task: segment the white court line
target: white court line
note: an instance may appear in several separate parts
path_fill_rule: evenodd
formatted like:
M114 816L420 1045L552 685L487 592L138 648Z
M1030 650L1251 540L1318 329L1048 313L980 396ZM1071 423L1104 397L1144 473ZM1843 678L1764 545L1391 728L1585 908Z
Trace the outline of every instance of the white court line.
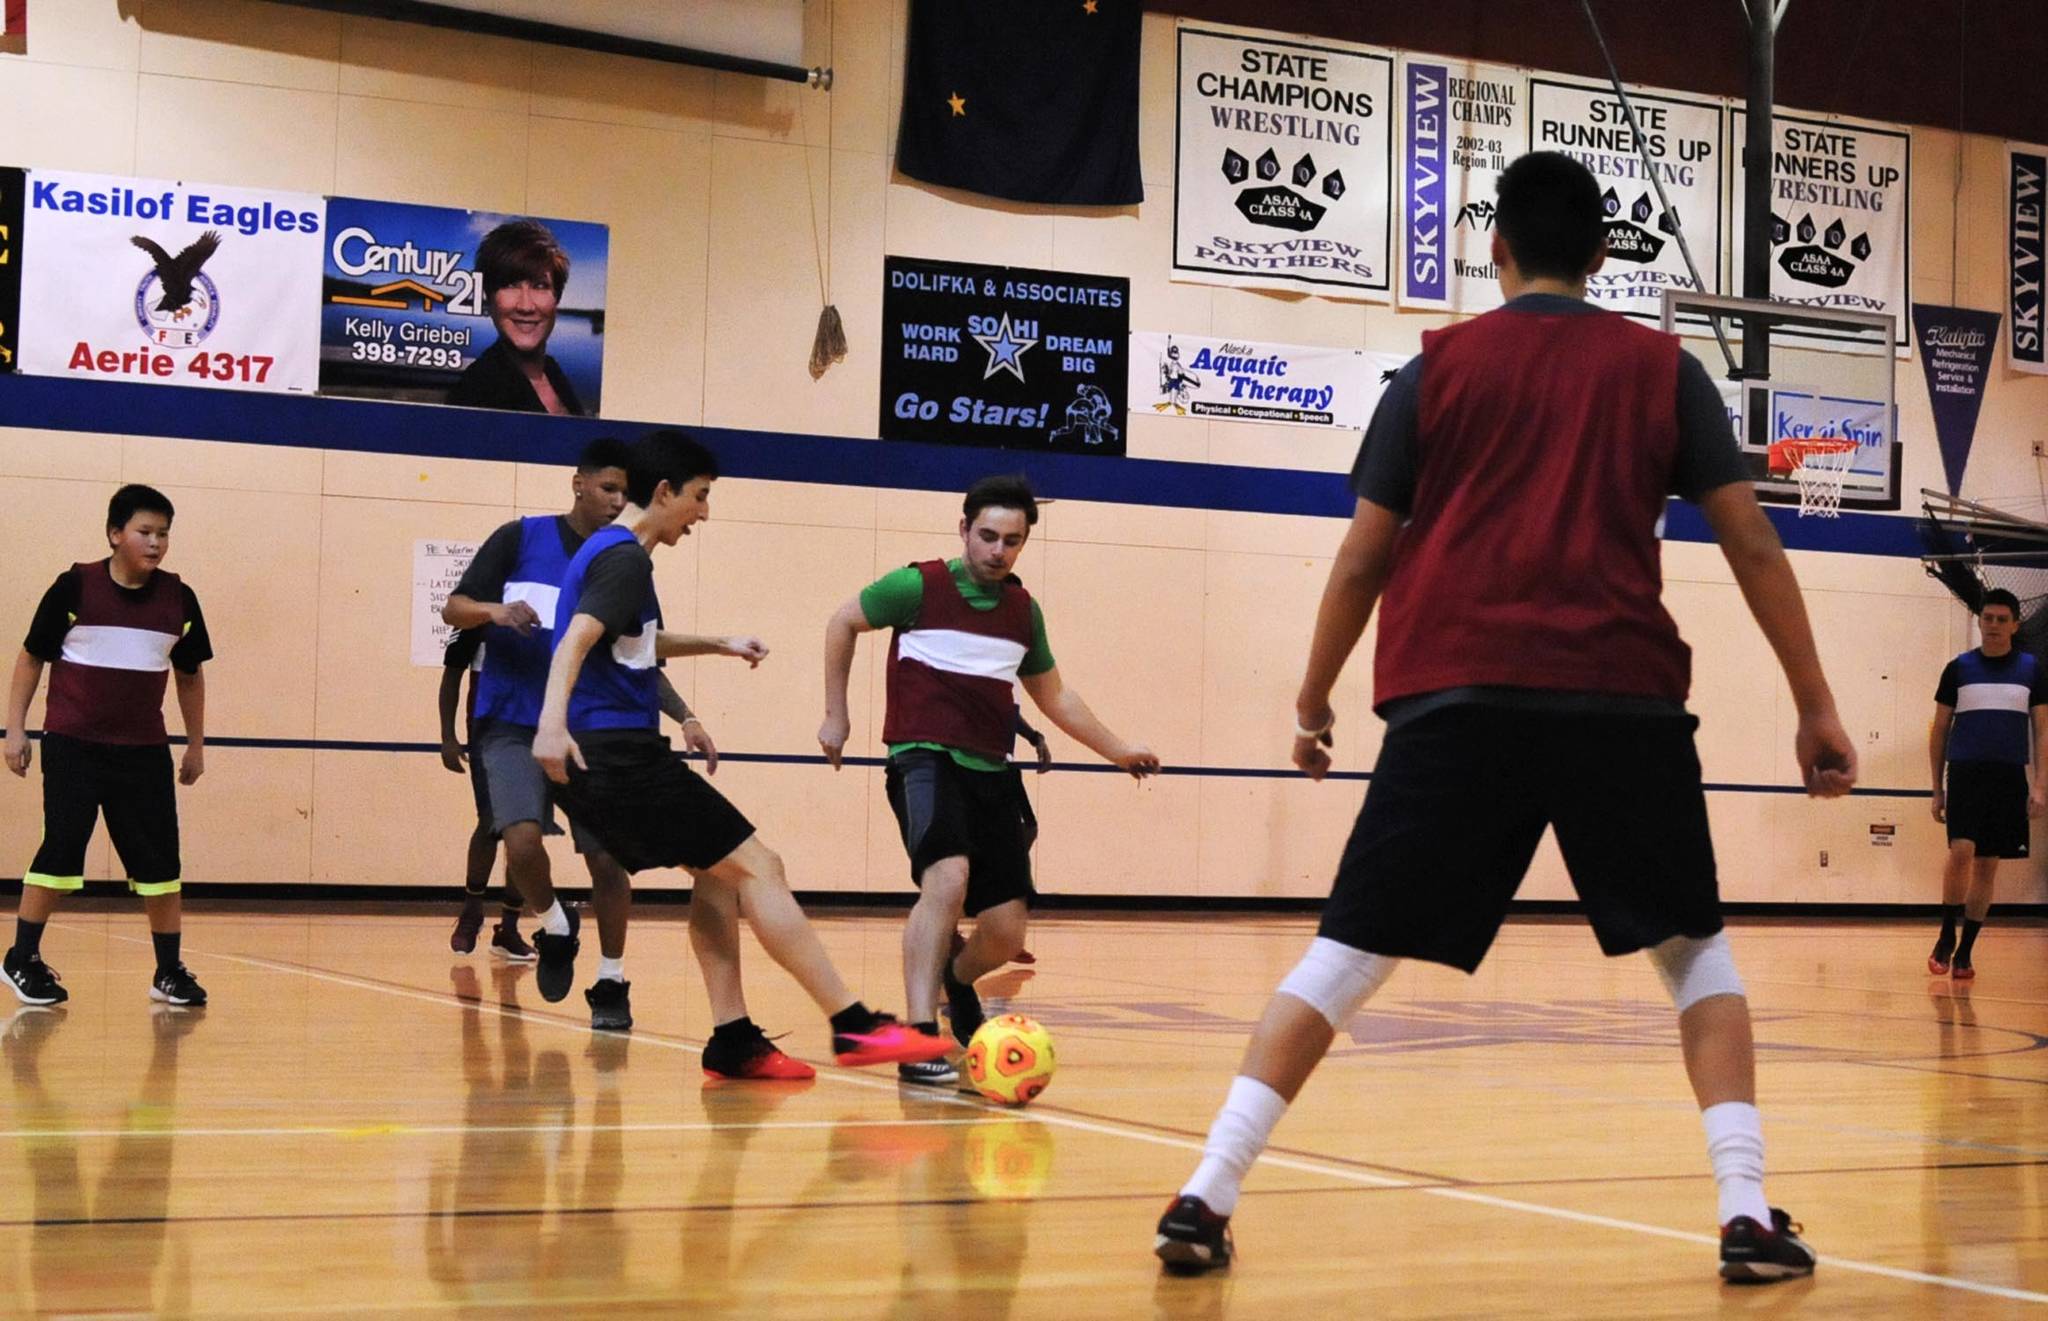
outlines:
M0 1130L0 1140L28 1140L110 1138L355 1137L359 1138L481 1134L554 1134L562 1131L640 1133L741 1131L989 1125L1010 1122L1010 1117L998 1114L983 1117L814 1121L623 1123L614 1124L438 1125L378 1123L349 1126L323 1126L163 1129L29 1129Z
M1321 1175L1363 1186L1402 1189L1493 1208L1664 1239L1718 1247L1718 1237L1542 1205L1456 1188L1419 1185L1359 1171L1262 1153L1259 1164ZM500 1016L520 1016L526 1023L550 1026L588 1036L590 1029L552 1018L525 1015L516 1008L459 1000L447 995L383 985L337 974L241 955L188 951L202 956L387 995L446 1006L495 1010ZM1955 1277L1919 1272L1827 1254L1821 1261L1829 1271L1845 1271L2025 1302L2048 1304L2048 1294ZM1202 1142L1049 1113L1030 1115L1036 1122L1198 1152L1203 1150ZM820 1071L820 1079L898 1095L900 1086L826 1068ZM633 1038L669 1049L701 1054L701 1047L656 1036ZM930 1099L986 1111L986 1106L959 1096L935 1093ZM141 938L107 933L115 939L141 945Z

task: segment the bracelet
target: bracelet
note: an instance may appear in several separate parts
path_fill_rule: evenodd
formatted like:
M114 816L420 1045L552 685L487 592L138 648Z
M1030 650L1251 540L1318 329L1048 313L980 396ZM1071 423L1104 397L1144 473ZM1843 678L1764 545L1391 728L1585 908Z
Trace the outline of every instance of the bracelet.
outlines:
M1296 739L1319 739L1329 734L1333 730L1335 722L1335 715L1333 710L1330 717L1320 729L1311 730L1303 727L1298 720L1295 723L1294 732Z
M686 714L679 723L686 725L692 723L697 723L701 726L702 722L693 714Z

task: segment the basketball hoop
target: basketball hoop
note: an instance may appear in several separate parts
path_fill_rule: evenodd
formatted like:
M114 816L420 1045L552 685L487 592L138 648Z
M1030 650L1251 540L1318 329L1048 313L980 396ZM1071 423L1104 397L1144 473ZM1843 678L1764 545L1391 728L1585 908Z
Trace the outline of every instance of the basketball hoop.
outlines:
M1843 486L1859 446L1856 441L1832 436L1777 440L1768 446L1768 468L1773 475L1794 477L1799 487L1799 516L1838 517Z

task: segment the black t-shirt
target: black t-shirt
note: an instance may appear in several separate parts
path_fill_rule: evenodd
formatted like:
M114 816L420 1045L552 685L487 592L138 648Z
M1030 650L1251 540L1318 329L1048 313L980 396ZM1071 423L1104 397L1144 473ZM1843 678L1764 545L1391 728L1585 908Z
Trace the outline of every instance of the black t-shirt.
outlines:
M449 392L446 402L452 405L541 413L547 410L501 337L467 367ZM585 410L566 376L551 356L544 356L543 371L568 415L582 416Z
M514 519L495 530L486 540L466 568L453 593L481 603L498 603L503 601L506 584L517 564L523 536L524 519ZM554 523L565 557L573 558L586 539L577 534L566 516L557 515Z
M1670 493L1695 504L1710 491L1733 482L1748 480L1750 475L1732 434L1726 407L1706 368L1689 352L1681 351L1678 370L1677 415L1679 443L1670 483ZM1397 372L1388 385L1366 431L1351 474L1351 489L1359 497L1404 516L1411 512L1417 472L1417 420L1424 358L1419 353ZM1505 306L1542 314L1597 314L1602 309L1581 300L1550 294L1524 294Z
M636 539L607 548L594 556L586 567L581 591L575 612L592 616L604 626L603 644L608 646L623 635L636 634L642 629L642 608L654 591L651 555ZM656 604L656 628L660 626L660 609Z
M23 645L25 651L48 664L61 658L65 636L71 629L79 607L81 587L77 568L61 573L41 598ZM203 615L193 589L180 579L179 586L185 630L170 652L171 665L180 673L191 675L214 656ZM113 581L114 590L125 600L139 603L149 600L165 579L154 571L141 587L129 588ZM106 560L88 568L109 573Z

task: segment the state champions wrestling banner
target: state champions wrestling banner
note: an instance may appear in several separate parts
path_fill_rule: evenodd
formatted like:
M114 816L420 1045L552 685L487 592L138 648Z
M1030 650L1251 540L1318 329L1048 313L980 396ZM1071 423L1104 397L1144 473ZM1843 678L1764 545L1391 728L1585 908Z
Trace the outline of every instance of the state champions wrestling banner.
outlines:
M2008 278L2008 356L2013 370L2048 375L2048 349L2044 349L2044 274L2048 274L2048 250L2044 250L2044 186L2048 186L2048 147L2007 143L2009 273Z
M1126 354L1129 340L1129 282L1125 278L887 256L885 260L879 436L884 439L1114 455L1125 454Z
M316 195L36 169L28 172L23 241L35 259L22 267L20 369L29 373L285 392L312 392L317 384L317 326L314 313L324 201Z
M26 186L26 172L20 168L0 167L0 373L16 370L19 344L19 314L21 285L24 194Z
M1680 222L1708 293L1722 293L1727 150L1724 103L1719 99L1630 86L1627 90L1642 141L1629 128L1622 102L1611 85L1547 75L1529 76L1527 149L1558 151L1584 163L1602 187L1608 249L1604 267L1588 281L1586 299L1602 307L1655 323L1660 318L1662 293L1667 289L1696 290L1675 233ZM1670 209L1662 203L1648 170L1654 170Z
M537 411L542 401L520 377L519 362L543 368L565 413L595 416L601 400L609 230L601 224L333 196L326 203L327 229L320 266L319 389L324 394ZM564 277L552 294L534 285L549 283L558 260ZM487 282L500 288L496 299L485 296Z
M1411 355L1375 353L1366 350L1275 344L1155 332L1135 332L1131 337L1129 404L1134 413L1220 421L1363 430L1386 383Z
M1397 298L1403 307L1477 313L1499 306L1503 301L1491 252L1497 179L1527 142L1527 74L1509 67L1403 55L1399 72L1403 142L1399 180L1402 256Z
M1378 48L1182 21L1176 30L1178 71L1173 280L1387 302L1392 292L1392 179L1394 136L1394 55Z
M1911 337L1909 244L1910 224L1910 138L1905 130L1863 121L1779 109L1774 114L1771 298L1825 308L1888 314L1894 318L1895 356L1908 357ZM1745 227L1739 222L1745 172L1739 159L1731 160L1732 230L1732 271L1743 269ZM1818 328L1786 326L1773 333L1780 341L1855 352L1855 341ZM1730 109L1731 137L1740 142L1746 134L1746 115L1741 109Z

